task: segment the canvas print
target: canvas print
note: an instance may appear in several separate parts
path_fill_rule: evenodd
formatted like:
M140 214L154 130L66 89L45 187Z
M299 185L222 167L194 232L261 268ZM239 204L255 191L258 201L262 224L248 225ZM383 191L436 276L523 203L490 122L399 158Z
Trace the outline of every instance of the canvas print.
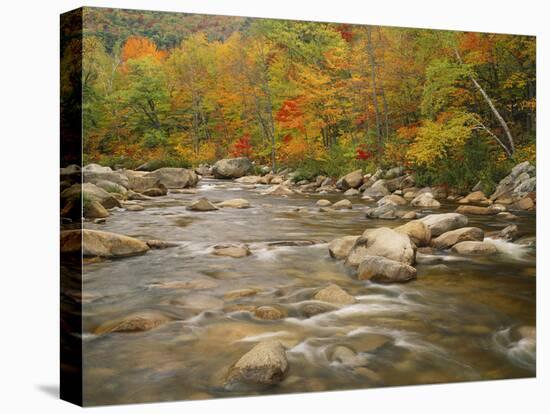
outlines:
M534 377L536 373L536 43L534 36L469 32L84 7L61 15L61 169L60 173L61 327L61 395L68 401L87 406L311 392Z

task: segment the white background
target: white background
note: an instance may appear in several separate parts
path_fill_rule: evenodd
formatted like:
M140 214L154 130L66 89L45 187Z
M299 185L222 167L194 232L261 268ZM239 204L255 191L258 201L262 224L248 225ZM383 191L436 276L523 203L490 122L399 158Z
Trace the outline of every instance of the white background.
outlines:
M59 126L58 99L59 13L84 5L119 7L358 23L529 34L536 34L538 46L538 219L538 379L394 388L313 394L138 405L88 409L88 413L103 410L116 413L236 412L243 413L319 412L422 413L528 413L548 412L550 388L547 345L549 302L548 281L548 238L545 208L549 206L545 182L548 177L548 103L550 27L544 1L516 0L469 1L377 0L336 1L262 0L94 1L49 0L41 1L6 0L2 4L1 19L0 78L0 283L0 406L3 413L31 412L48 413L75 412L80 409L58 399L58 166Z

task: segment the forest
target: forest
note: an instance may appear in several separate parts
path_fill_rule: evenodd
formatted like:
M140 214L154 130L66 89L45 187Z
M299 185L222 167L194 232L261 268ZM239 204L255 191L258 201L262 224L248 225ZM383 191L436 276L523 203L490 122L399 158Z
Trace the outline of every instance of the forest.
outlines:
M414 172L420 185L441 184L465 189L481 180L486 193L518 162L535 160L536 96L536 38L527 36L326 23L104 9L84 9L82 78L84 147L85 163L94 162L114 167L134 168L148 161L153 167L210 165L221 158L243 156L275 170L286 166L296 170L295 180L310 179L320 174L336 177L360 167L365 171L399 165Z

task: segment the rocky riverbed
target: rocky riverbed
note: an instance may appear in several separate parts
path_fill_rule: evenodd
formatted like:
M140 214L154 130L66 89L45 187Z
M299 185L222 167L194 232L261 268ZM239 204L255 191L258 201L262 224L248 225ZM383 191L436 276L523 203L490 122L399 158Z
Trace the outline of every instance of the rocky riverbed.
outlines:
M63 291L66 299L83 303L84 400L90 405L329 390L535 376L535 223L532 170L526 166L514 178L504 182L495 198L475 191L468 195L441 194L441 189L415 189L413 179L400 170L369 178L355 172L335 182L323 177L293 186L284 174L236 177L223 165L213 170L218 179L190 172L118 173L92 167L84 209L84 239L74 235L79 212L70 193L78 190L65 182L62 250L67 256L85 246L83 292ZM123 187L115 192L112 182Z

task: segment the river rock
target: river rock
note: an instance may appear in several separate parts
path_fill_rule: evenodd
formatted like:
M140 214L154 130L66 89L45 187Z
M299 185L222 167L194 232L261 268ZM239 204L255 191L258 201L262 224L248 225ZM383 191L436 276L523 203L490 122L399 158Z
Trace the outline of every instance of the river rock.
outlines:
M88 202L85 201L83 207L83 216L86 218L92 218L90 219L99 218L105 218L109 216L109 212L104 208L102 204L97 201L93 200Z
M248 297L256 295L259 291L259 289L251 288L242 288L244 289L239 289L227 292L224 295L224 299L228 301L239 299L244 297Z
M499 231L496 237L504 240L511 241L515 240L518 237L519 231L518 225L512 224Z
M464 241L454 245L452 248L453 252L464 255L492 255L497 253L497 249L494 245L488 242L478 241Z
M509 206L511 210L518 210L523 211L532 210L536 207L533 201L530 197L525 197Z
M345 237L338 238L333 240L329 243L328 248L330 256L334 258L339 260L344 259L348 256L352 248L356 241L360 236L343 236Z
M395 194L391 194L391 195L384 196L382 199L378 200L377 204L380 206L388 204L392 204L396 206L403 206L407 204L407 202L404 198L400 196Z
M330 207L335 210L348 209L352 209L352 205L351 201L347 200L346 198L335 203Z
M442 234L432 241L433 247L437 249L446 249L450 248L456 244L465 241L483 241L484 237L484 233L481 229L474 227L463 227L465 228L456 229Z
M336 187L339 189L344 191L350 188L358 188L363 182L363 177L362 170L358 169L346 175L336 182Z
M83 173L84 172L91 172L95 173L110 172L114 171L109 167L107 166L102 166L98 164L94 163L90 163L82 168Z
M238 178L234 181L237 182L241 184L258 184L262 181L262 177L260 176L252 175L250 176L243 176L239 178ZM266 185L270 182L265 182Z
M150 249L145 242L135 238L108 232L95 230L83 229L81 230L72 230L62 231L60 239L61 249L61 254L80 254L82 251L82 256L105 257L121 257L137 255L144 253Z
M111 171L87 171L83 170L83 181L87 183L91 183L95 184L101 181L108 181L113 182L125 188L128 188L129 183L128 179L125 174L117 171L113 171L109 169Z
M158 327L172 320L173 319L157 311L149 311L145 312L134 313L118 319L106 322L97 327L94 332L96 334L103 334L117 332L138 332L147 331Z
M329 351L328 357L331 362L340 364L347 368L351 368L360 367L367 364L367 356L357 354L354 350L346 346L342 345L338 345Z
M268 385L273 385L283 380L288 370L288 362L285 349L279 341L265 341L259 343L244 355L230 368L226 378L226 385L231 385L234 383L242 383Z
M374 229L367 229L362 236L357 239L346 260L346 264L356 267L361 263L366 256L381 256L393 260L408 264L414 264L416 253L416 247L408 235L393 230L388 228L383 227Z
M414 242L417 247L424 247L429 245L431 240L431 231L429 227L423 222L419 220L414 220L393 229L396 231L407 235Z
M373 186L364 190L362 198L363 199L371 200L372 199L378 199L382 198L387 195L390 195L390 191L384 186L383 185L379 185L375 187Z
M378 219L396 219L397 217L396 213L397 207L393 204L387 203L389 204L384 204L378 207L368 208L364 211L367 218Z
M300 304L299 311L301 314L308 318L319 314L333 311L339 309L339 307L333 304L330 304L326 302L313 300L314 301L305 301Z
M385 173L384 178L387 179L392 179L400 176L403 174L404 168L400 166L399 167L395 167L390 169Z
M347 190L344 193L343 192L344 196L355 196L360 194L360 193L357 189L351 188Z
M504 220L510 221L514 221L519 220L519 217L509 212L500 212L495 216L498 218Z
M229 200L226 200L222 202L217 204L218 207L223 208L235 208L240 209L249 208L250 204L248 200L244 199L233 199Z
M356 302L355 298L338 286L334 284L332 284L320 290L314 295L313 299L338 305L343 305L352 304Z
M215 178L238 178L242 177L246 175L252 170L253 166L249 159L244 157L235 158L223 159L216 162L212 168L212 172Z
M486 195L481 191L475 191L462 198L457 202L460 204L480 204L487 205L492 203L492 201L486 197Z
M167 241L154 239L146 240L146 244L152 249L164 249L178 246L178 243Z
M465 205L460 205L455 211L458 213L462 214L481 215L494 215L499 214L497 210L486 207L481 206Z
M144 209L145 208L141 205L137 204L125 204L124 206L125 210L133 212L143 211Z
M520 183L512 192L512 196L515 198L521 198L532 192L536 191L536 177L533 177L529 178L527 174L527 178L523 181L520 181ZM519 181L519 176L518 179Z
M218 207L217 207L211 203L208 199L204 198L200 198L200 199L195 200L188 206L187 207L188 210L195 211L211 211L218 210Z
M494 193L490 197L491 200L497 200L505 198L511 198L514 190L529 179L529 177L534 177L535 173L535 167L531 165L527 160L525 162L518 164L511 170L510 174L502 179L497 186ZM531 184L526 185L527 188L531 185L534 185L536 180L532 180Z
M414 211L410 211L408 212L402 212L402 214L399 218L406 220L412 220L418 218L418 213Z
M156 180L156 185L151 187L159 186L157 185L162 183L167 189L194 187L198 182L198 177L194 170L190 169L181 168L163 167L143 176L147 178L152 178Z
M167 195L167 188L161 183L159 183L156 187L150 188L147 189L142 192L143 195L150 197L158 197Z
M385 283L400 282L406 282L416 278L416 269L408 264L392 260L379 256L364 256L363 259L358 268L357 276L359 280L371 280L375 282Z
M119 184L111 181L105 180L99 180L95 182L96 186L110 193L113 193L126 194L127 190L126 188Z
M88 201L98 201L104 208L109 209L115 207L121 207L121 202L111 194L91 183L84 183L83 185L75 184L65 190L61 194L61 199L63 204L70 200L76 200L83 199L85 204Z
M234 258L240 258L245 257L252 254L250 250L246 244L222 244L213 246L213 254L220 256L226 256Z
M439 208L440 206L440 202L435 199L433 194L428 192L424 193L422 193L417 195L411 202L411 206L417 207L428 208Z
M316 204L317 206L322 207L327 207L331 205L332 204L329 200L323 199L321 199L316 202Z
M255 317L265 320L277 320L282 319L286 316L284 311L278 308L271 306L260 306L255 309L254 312Z
M461 214L457 213L446 213L442 214L432 214L422 218L420 220L429 227L433 238L434 237L438 236L448 231L456 229L461 227L465 227L468 223L467 217Z
M294 192L294 191L290 189L286 186L283 184L272 185L269 189L261 193L264 195L285 196L287 196L295 193Z

